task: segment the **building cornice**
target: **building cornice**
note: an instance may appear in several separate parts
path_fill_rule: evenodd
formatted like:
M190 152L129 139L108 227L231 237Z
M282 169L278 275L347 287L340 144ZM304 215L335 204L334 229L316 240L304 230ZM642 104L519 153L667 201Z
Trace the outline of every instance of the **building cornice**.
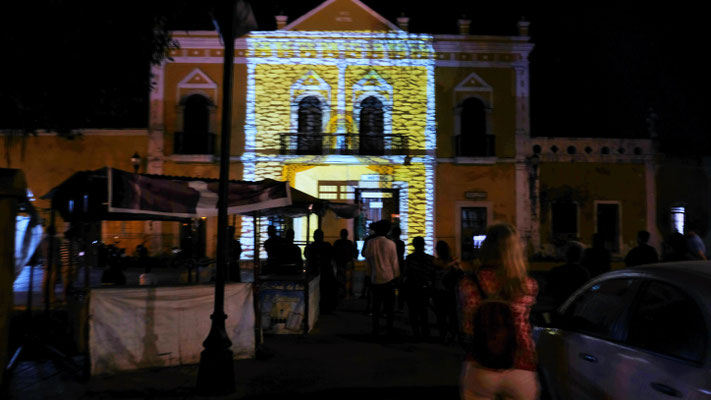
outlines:
M80 136L144 136L148 135L148 129L81 129L74 131ZM34 134L28 134L28 137L37 136L42 137L55 136L59 136L59 133L52 131L41 131ZM8 134L15 133L15 131L0 129L0 134Z

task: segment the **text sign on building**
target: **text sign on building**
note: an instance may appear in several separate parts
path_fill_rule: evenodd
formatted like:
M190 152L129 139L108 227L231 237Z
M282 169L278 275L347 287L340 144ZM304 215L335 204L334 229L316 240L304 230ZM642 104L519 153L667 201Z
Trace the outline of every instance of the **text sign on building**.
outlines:
M486 200L487 198L487 192L481 191L469 191L465 192L465 198L469 200Z
M362 174L360 180L366 182L392 182L393 180L393 176L391 175L365 174Z

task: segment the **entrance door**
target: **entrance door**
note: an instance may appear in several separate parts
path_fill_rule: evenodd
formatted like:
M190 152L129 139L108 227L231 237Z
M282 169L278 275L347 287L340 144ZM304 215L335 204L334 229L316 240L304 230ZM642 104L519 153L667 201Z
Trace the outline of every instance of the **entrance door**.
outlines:
M460 216L461 224L460 230L461 260L466 261L470 261L478 258L480 245L485 236L487 225L487 207L462 207Z
M602 235L605 241L606 248L612 252L619 252L620 248L619 237L619 204L615 203L597 203L597 232Z
M361 214L356 223L355 231L357 240L362 240L369 234L368 227L371 223L385 219L390 221L394 226L399 225L399 189L361 188L357 188L355 192L356 196L356 203L361 205L362 209Z

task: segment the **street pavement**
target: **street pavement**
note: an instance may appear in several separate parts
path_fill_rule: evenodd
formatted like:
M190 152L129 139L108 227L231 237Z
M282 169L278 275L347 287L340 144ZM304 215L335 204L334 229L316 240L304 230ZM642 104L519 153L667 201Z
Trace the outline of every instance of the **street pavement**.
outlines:
M433 340L427 342L417 341L411 336L405 310L395 314L396 337L375 337L370 336L371 318L365 312L365 299L352 299L341 303L333 314L321 315L313 330L307 335L265 335L264 344L256 359L234 361L236 392L218 399L306 399L330 398L347 399L398 399L428 397L439 399L459 399L457 382L463 351L458 344L443 344ZM0 393L0 399L203 399L195 391L198 370L197 365L142 370L107 376L85 377L85 358L81 355L63 357L35 344L22 354L12 373L10 383ZM35 332L44 333L56 347L71 354L71 338L63 338L68 321L61 304L51 309L49 322L42 319L41 269L36 269L32 282ZM29 267L25 267L15 283L15 304L16 320L24 321L29 280ZM162 284L178 283L186 279L173 269L153 270ZM129 269L125 272L128 285L137 285L141 269ZM91 269L89 286L100 286L101 270ZM543 290L545 283L545 272L531 271ZM437 335L434 314L430 313L431 333ZM547 300L541 297L536 307L548 308ZM244 270L243 281L251 280L251 271ZM80 270L78 288L83 286L83 274ZM209 281L210 270L206 270L202 281ZM61 285L57 286L57 297L61 298ZM15 343L22 341L15 336Z
M365 301L360 299L344 301L333 314L321 315L314 329L307 335L266 335L263 348L256 359L234 361L236 390L233 394L216 398L223 399L312 399L327 398L350 399L398 399L428 397L440 399L458 399L457 381L463 352L459 345L416 341L411 336L403 313L396 314L396 337L375 337L370 336L370 317L364 313ZM203 399L195 391L198 365L143 370L107 376L95 376L83 380L84 358L79 355L62 359L49 351L34 351L20 361L14 370L9 384L0 398L29 400L40 399Z

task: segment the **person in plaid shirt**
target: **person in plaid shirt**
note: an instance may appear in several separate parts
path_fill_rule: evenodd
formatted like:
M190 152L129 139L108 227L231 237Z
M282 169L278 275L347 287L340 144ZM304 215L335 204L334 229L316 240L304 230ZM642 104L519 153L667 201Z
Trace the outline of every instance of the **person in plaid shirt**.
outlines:
M538 290L537 281L527 276L527 266L518 232L514 226L506 223L491 225L488 230L480 251L482 266L475 272L483 290L489 295L497 294L509 302L516 327L516 352L514 358L514 368L507 370L493 370L482 367L469 352L463 364L460 380L460 389L462 398L476 400L493 399L497 396L519 400L537 399L538 393L538 380L536 374L536 355L529 318L530 310L535 301ZM482 297L473 278L469 276L461 279L459 285L459 297L462 323L461 328L464 335L472 337L474 332L473 317Z

